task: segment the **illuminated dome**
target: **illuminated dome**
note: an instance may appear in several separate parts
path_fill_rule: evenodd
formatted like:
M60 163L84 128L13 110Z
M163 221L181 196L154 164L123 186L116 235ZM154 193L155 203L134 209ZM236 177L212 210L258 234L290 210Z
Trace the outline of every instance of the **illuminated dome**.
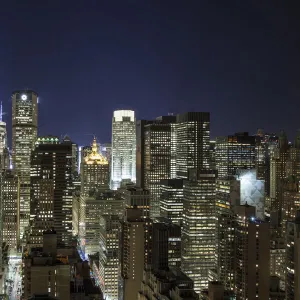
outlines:
M103 155L98 152L97 142L95 137L92 144L92 152L88 155L85 158L85 163L88 164L94 164L107 165L108 164L108 160Z

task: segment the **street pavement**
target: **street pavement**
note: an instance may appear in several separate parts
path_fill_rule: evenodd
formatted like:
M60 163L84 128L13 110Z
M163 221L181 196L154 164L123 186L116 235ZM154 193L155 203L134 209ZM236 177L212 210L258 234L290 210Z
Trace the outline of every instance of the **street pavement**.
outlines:
M11 300L20 300L21 294L21 282L22 284L21 277L21 260L19 259L14 259L9 261L8 272L6 277L8 281L7 287L7 291L8 299Z

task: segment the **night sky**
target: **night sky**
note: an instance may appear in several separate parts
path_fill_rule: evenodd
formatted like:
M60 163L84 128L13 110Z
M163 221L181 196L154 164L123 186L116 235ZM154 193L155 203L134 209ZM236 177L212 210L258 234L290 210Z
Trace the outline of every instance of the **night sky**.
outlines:
M300 124L299 110L300 90L300 34L299 1L253 0L223 1L177 0L88 0L82 1L56 0L52 1L30 0L7 1L1 0L0 5L0 98L7 113L4 118L11 134L11 91L18 89L29 88L38 92L40 97L39 118L39 134L69 135L73 140L81 145L90 143L92 134L96 134L100 142L109 142L111 138L111 120L114 109L134 109L138 119L152 119L160 115L190 111L211 111L211 136L231 134L237 131L249 131L253 133L259 128L276 132L284 128L292 140Z

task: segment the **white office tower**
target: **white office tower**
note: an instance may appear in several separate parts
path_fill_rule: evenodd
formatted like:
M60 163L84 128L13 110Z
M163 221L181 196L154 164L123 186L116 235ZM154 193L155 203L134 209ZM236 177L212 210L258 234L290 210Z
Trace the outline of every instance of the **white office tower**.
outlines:
M115 190L119 188L122 180L127 179L131 180L132 182L136 182L136 122L135 115L134 111L128 110L117 110L119 111L114 111L112 123L112 148L111 171L111 189Z

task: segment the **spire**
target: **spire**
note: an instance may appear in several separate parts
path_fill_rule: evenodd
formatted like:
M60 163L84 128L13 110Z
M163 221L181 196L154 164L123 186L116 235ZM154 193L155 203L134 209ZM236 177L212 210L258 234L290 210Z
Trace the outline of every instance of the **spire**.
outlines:
M93 153L97 153L98 151L97 143L95 135L93 140L92 147L92 151Z

